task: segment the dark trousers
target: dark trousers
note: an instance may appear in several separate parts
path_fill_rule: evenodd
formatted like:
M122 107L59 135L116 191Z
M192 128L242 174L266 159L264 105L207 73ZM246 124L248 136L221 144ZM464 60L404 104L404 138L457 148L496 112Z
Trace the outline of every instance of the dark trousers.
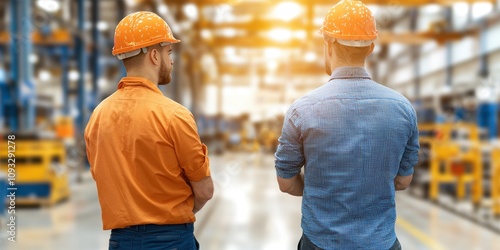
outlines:
M303 234L298 244L298 250L320 250L322 249L318 247L314 245L315 244L311 242L308 237ZM400 250L402 249L400 244L397 238L393 245L389 250Z
M118 229L113 229L111 232L111 236L109 242L109 249L113 250L117 249L122 250L170 250L199 250L199 244L193 233L194 228L192 223L187 224L171 225L141 225Z

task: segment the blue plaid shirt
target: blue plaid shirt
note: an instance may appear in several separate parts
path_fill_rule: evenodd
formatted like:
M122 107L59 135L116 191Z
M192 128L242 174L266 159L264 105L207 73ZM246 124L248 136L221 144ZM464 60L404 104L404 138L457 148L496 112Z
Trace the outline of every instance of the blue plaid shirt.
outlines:
M335 70L329 82L294 102L286 114L275 162L277 175L282 178L290 178L300 173L302 166L304 166L305 185L302 206L302 227L305 235L317 246L324 249L389 249L396 239L395 228L396 213L394 179L397 174L404 176L413 175L413 166L417 163L419 146L416 113L410 102L399 93L373 81L363 67L343 67Z

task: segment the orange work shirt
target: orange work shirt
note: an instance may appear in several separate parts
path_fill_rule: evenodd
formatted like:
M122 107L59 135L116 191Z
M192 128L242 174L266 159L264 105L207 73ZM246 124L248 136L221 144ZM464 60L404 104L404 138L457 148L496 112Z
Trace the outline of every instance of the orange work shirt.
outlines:
M210 175L209 163L206 146L200 141L193 115L183 106L164 96L157 86L144 78L136 77L123 77L118 86L118 90L99 104L93 112L85 130L86 149L92 175L96 183L101 210L104 230L144 224L178 224L194 222L196 217L193 212L194 196L189 181L199 181Z

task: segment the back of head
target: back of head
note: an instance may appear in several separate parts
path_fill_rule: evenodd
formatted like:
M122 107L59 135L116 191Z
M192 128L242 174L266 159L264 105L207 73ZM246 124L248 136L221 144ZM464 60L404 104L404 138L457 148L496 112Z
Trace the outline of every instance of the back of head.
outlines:
M360 65L364 64L365 59L370 55L373 49L371 45L362 47L358 47L348 46L342 44L335 40L331 39L325 39L329 46L332 46L336 56L336 60L338 60L344 64L349 65Z
M326 16L322 26L320 32L324 37L327 44L332 46L338 58L347 62L354 62L358 63L366 58L371 52L373 48L372 44L378 36L375 19L371 11L361 1L351 0L342 0L331 8Z
M159 16L152 12L144 11L140 11L128 15L119 22L115 30L114 39L114 45L112 54L118 57L118 59L123 60L126 67L128 68L134 65L140 64L141 60L144 60L144 54L147 53L148 49L157 48L171 44L181 42L174 37L170 28L166 22Z
M361 1L351 0L342 0L330 9L326 17L320 30L320 34L336 39L340 43L347 46L356 47L362 47L369 46L377 37L378 33L376 27L375 19L371 11Z
M124 65L127 71L133 70L134 69L138 69L142 67L146 67L147 65L145 62L147 52L143 53L140 53L134 56L122 59ZM153 49L157 49L161 54L164 48L164 47L158 44L150 46L146 47L145 46L145 51L150 51Z

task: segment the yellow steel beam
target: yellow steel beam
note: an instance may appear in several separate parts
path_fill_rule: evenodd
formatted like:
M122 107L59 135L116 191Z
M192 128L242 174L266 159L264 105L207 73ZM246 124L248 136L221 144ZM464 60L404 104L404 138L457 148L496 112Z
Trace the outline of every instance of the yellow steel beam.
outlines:
M45 36L36 30L32 35L32 39L34 44L51 45L60 45L67 44L67 45L72 43L72 37L70 32L65 30L59 29L55 29L57 30L52 31L50 35Z
M65 30L57 29L50 34L45 36L44 35L37 31L33 32L31 38L34 44L39 45L68 45L72 44L72 37L70 32ZM4 32L0 32L0 44L6 44L10 42L10 35L8 32L2 31Z
M440 44L443 44L447 42L460 40L466 36L473 35L475 31L465 32L438 32L427 31L423 32L406 32L402 33L384 32L380 32L376 42L383 44L398 43L412 45L421 45L428 42L435 41ZM271 46L281 46L283 45L291 47L307 43L307 41L293 40L293 45L288 42L280 42L282 43L275 42L261 38L260 41L253 39L249 39L248 36L238 36L234 37L216 37L214 43L218 46L233 45L235 46L252 47ZM260 31L261 32L266 31L256 28L249 31L245 30L251 33ZM316 39L322 40L322 36L317 36ZM228 28L231 26L223 26Z
M223 47L229 46L242 47L271 47L288 48L292 48L299 47L305 44L305 41L294 39L289 41L283 42L276 41L260 37L242 36L238 36L229 38L225 37L218 37L214 38L212 42L212 46Z
M396 43L400 43L412 45L418 45L426 43L432 40L429 37L415 36L415 34L409 33L399 34L388 32L381 33L383 32L381 32L378 37L377 42L383 44Z
M466 36L473 34L473 32L441 32L437 33L435 32L414 32L400 33L384 32L380 32L377 41L382 44L401 43L411 45L420 45L431 41L435 41L441 44L451 41L459 40Z
M276 20L271 20L273 21L267 20L258 19L248 22L231 22L219 23L205 22L202 26L202 28L217 29L231 28L236 29L241 29L247 31L263 31L272 29L277 28L284 28L297 29L310 27L308 23L301 20L284 21ZM312 27L318 29L320 27Z
M475 3L482 2L495 4L497 0L362 0L363 3L373 5L388 5L393 6L416 7L431 4L445 5L445 6L454 4L455 3ZM237 4L246 0L197 0L196 2L200 4ZM307 5L315 4L322 5L333 5L337 3L337 0L294 0L297 2ZM284 0L276 0L273 2L286 1Z
M416 7L424 5L432 4L445 5L443 6L451 5L457 3L472 3L483 2L495 4L497 2L494 0L362 0L362 2L366 4L381 5L401 6L412 7ZM320 1L325 3L326 4L330 3L333 1L329 1L325 0L326 1Z
M243 66L238 66L227 64L221 64L223 65L219 66L218 71L219 74L238 75L248 75L250 71L248 66L247 65Z
M411 45L420 45L428 42L435 41L440 44L443 44L447 42L459 40L466 36L473 34L473 32L413 32L401 33L381 32L377 40L377 43L382 44L401 43ZM259 36L236 36L234 37L216 37L209 42L212 46L217 47L233 46L238 47L249 47L253 48L257 47L270 47L291 48L295 48L308 45L308 40L291 39L291 40L282 42ZM320 36L316 36L314 42L318 44L322 44L323 38Z
M283 65L278 68L275 73L279 75L282 74L287 74L287 72L291 72L295 75L318 75L325 74L325 69L322 64L318 64L314 62L312 63L308 63L301 61L295 60L297 61L289 61L287 65ZM229 63L222 63L219 67L219 74L240 75L247 75L251 72L247 65L233 65ZM266 70L260 70L262 75L266 74ZM322 61L322 59L317 59L320 60Z

